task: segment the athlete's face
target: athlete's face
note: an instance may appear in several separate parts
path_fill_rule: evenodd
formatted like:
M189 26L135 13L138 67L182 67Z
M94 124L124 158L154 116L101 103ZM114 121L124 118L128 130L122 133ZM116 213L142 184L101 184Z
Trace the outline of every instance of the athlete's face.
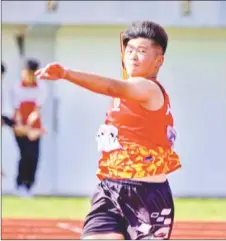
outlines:
M128 43L125 49L124 59L124 63L127 73L130 77L148 77L157 74L158 71L162 64L164 59L161 47L157 45L151 40L143 38L137 38L135 39L131 39Z

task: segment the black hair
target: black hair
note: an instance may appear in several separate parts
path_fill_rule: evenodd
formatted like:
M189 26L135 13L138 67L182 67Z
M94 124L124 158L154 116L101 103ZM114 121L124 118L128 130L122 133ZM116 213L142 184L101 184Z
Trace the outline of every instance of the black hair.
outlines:
M3 63L1 63L1 74L4 74L6 71L6 69Z
M129 28L125 30L122 37L123 39L123 44L125 48L131 39L139 38L144 38L152 40L162 48L164 54L165 52L167 47L168 41L168 36L166 32L163 27L156 23L149 21L139 21L132 23L132 24Z
M28 59L30 60L27 60L25 64L25 68L30 71L35 72L37 69L38 71L39 66L39 62L38 61L33 59Z

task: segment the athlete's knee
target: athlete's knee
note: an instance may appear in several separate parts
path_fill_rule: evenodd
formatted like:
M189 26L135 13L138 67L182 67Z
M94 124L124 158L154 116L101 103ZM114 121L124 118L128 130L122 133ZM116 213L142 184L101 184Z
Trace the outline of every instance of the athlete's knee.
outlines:
M82 239L97 240L107 239L112 240L123 240L125 239L123 235L118 233L109 233L107 234L92 234L88 235L88 234L81 238Z

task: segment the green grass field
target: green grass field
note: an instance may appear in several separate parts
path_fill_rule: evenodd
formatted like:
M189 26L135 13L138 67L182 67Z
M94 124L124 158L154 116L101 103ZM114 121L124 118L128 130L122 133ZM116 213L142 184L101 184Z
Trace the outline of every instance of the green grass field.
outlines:
M2 199L2 217L24 217L29 218L56 218L83 219L89 210L90 206L90 200L87 198L72 198L40 197L36 197L32 199L21 199L16 197L12 197L4 196ZM213 221L226 221L226 199L175 199L176 216L176 220L191 220L198 221L196 220Z

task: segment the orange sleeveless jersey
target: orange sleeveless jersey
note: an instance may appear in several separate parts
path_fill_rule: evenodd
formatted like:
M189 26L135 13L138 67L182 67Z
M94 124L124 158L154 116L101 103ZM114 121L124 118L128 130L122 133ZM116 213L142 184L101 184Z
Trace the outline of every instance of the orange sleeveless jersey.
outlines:
M121 147L107 152L103 151L101 159L99 161L99 167L97 173L97 177L101 180L105 178L119 179L126 178L139 178L143 177L169 173L181 167L180 161L178 155L173 150L173 144L176 138L176 133L173 127L174 123L172 113L171 115L169 98L163 87L156 80L155 82L159 85L163 92L165 98L164 105L160 110L154 111L149 111L142 107L139 103L131 101L115 98L114 99L109 111L106 115L105 124L112 125L118 129L117 139Z

